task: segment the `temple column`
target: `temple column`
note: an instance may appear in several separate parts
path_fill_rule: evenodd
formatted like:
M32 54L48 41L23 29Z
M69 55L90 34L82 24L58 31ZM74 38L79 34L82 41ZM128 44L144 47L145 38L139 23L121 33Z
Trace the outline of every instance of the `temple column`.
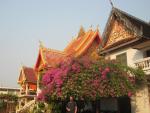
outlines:
M30 85L26 84L26 95L28 95L29 86L28 88L28 86Z
M41 92L40 83L40 74L37 73L38 77L37 78L37 95Z

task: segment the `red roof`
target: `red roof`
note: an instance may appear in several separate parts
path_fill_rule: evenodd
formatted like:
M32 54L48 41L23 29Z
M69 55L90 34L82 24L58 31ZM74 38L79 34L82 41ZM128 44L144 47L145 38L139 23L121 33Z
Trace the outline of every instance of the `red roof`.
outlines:
M21 83L24 81L30 83L36 83L37 81L36 75L34 69L32 68L23 66L21 70L18 82Z
M36 70L41 64L44 68L44 66L53 67L60 63L60 61L61 61L67 58L67 56L64 52L52 49L49 49L44 47L40 47L40 49L37 61L35 67Z

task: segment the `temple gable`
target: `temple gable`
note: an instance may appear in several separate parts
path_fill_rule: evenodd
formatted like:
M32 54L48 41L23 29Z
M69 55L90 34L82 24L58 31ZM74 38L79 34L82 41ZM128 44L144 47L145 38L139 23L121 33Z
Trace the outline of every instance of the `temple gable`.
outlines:
M118 42L119 42L123 41L128 40L126 41L134 39L136 36L136 34L125 26L123 23L117 20L115 20L112 25L112 28L108 37L107 44L106 42L105 48L106 48Z

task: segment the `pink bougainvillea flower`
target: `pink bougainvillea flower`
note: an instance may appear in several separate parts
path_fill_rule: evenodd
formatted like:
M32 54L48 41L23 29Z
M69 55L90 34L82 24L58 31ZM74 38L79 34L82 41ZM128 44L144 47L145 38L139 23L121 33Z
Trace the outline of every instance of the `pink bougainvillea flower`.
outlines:
M102 70L102 68L100 66L99 69L100 73Z
M79 73L80 71L80 65L77 63L73 63L71 67L72 71L76 73Z
M106 79L107 72L104 70L103 72L102 70L101 77L102 79Z
M110 68L108 67L106 68L105 69L105 70L107 73L110 72Z
M130 96L131 98L132 94L129 90L128 95L129 98Z

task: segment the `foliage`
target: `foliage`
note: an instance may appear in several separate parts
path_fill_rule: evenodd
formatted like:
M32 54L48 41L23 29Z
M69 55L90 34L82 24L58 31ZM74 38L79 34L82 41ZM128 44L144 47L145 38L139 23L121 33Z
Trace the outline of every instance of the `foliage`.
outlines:
M10 101L17 101L18 100L18 96L10 93L6 94L2 94L4 93L0 94L0 99Z
M60 99L63 100L67 98L71 95L72 95L77 99L81 98L79 97L84 97L84 99L89 100L94 100L98 99L102 97L118 97L127 95L130 96L133 94L138 87L137 83L139 83L139 81L144 81L144 72L140 69L135 69L121 64L115 61L109 61L102 59L94 62L89 59L87 58L89 57L83 57L79 59L71 59L63 62L57 67L49 69L45 74L42 79L42 82L45 87L43 88L42 92L38 95L38 99L44 101L51 101Z
M0 100L0 109L6 108L6 102L5 102L2 100Z

